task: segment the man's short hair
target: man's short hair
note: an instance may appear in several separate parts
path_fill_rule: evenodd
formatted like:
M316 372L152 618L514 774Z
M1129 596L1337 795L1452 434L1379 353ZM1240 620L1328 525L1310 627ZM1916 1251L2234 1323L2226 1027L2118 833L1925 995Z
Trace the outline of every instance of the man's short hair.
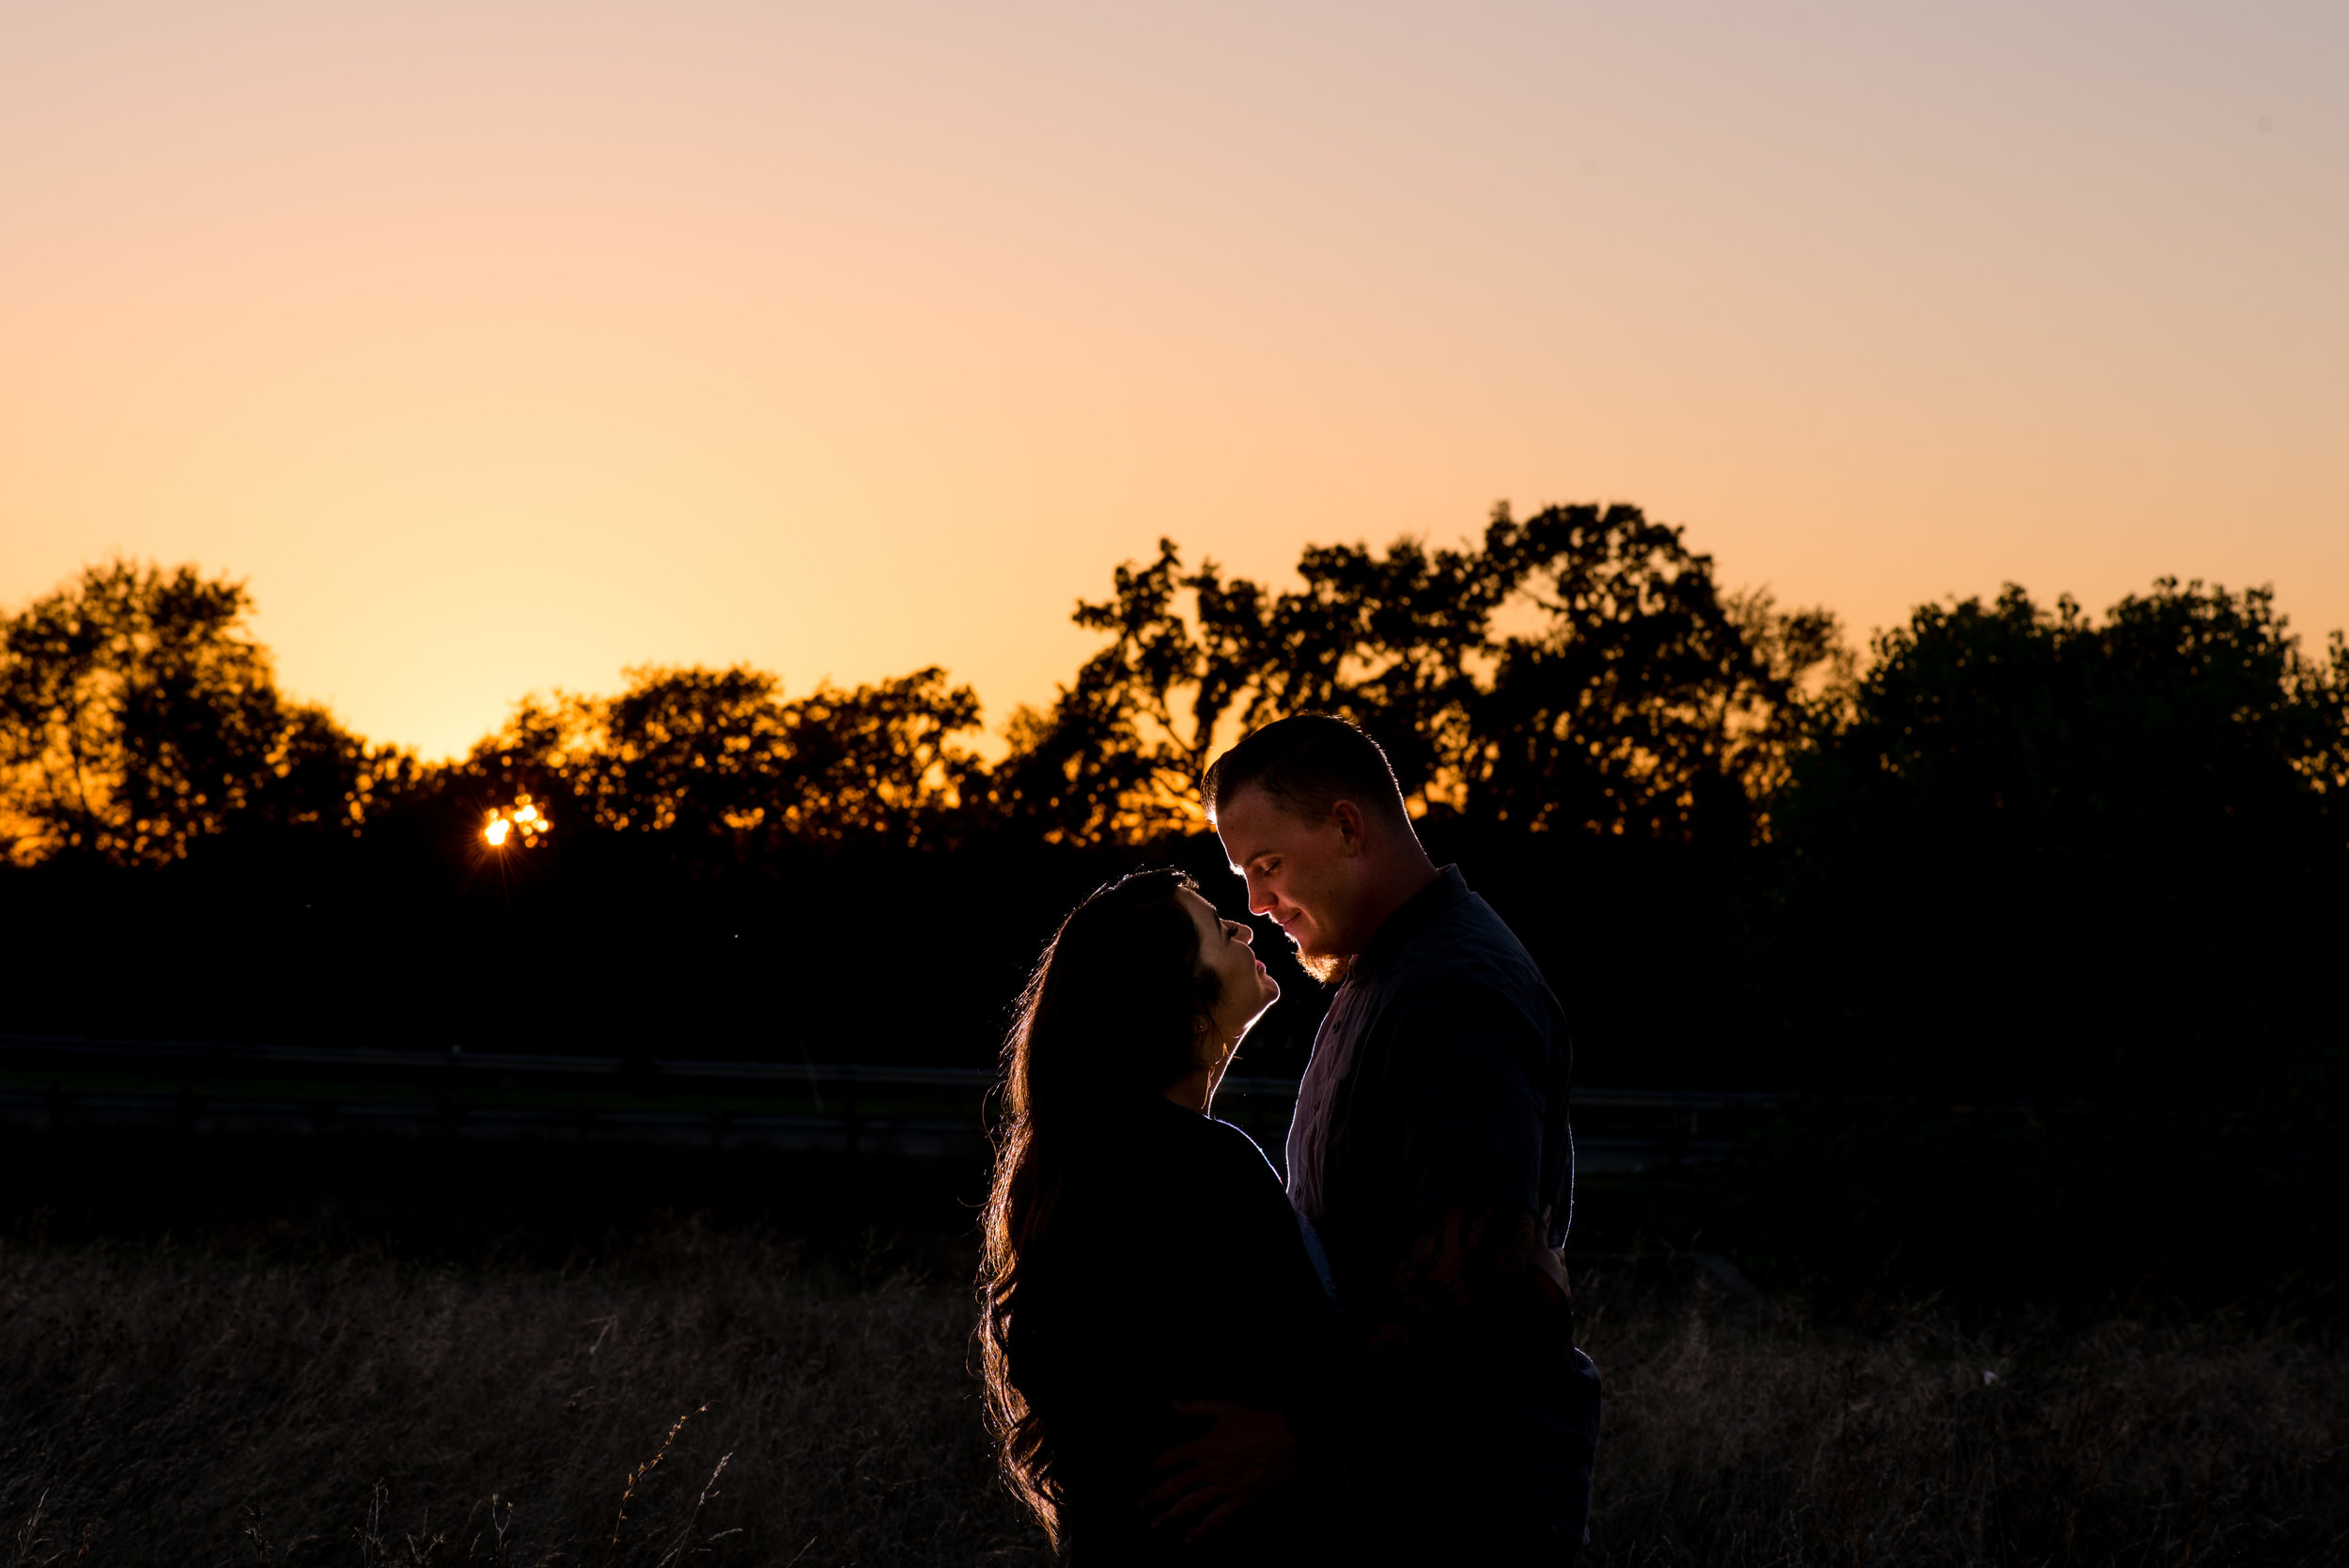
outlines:
M1201 786L1209 821L1216 819L1221 804L1253 785L1285 811L1310 821L1321 821L1339 800L1352 800L1367 814L1408 825L1408 815L1397 781L1382 749L1370 736L1346 720L1327 714L1306 713L1279 720L1251 732L1206 768Z

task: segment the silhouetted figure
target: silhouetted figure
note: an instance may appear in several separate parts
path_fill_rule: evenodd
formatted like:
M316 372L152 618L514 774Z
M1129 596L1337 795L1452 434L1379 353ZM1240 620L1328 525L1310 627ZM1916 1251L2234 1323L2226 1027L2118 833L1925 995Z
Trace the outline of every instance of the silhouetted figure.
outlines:
M1251 927L1219 918L1183 874L1140 872L1095 893L1065 921L1024 992L1007 1052L1007 1112L986 1223L982 1331L990 1410L1006 1478L1076 1564L1317 1561L1324 1530L1314 1506L1326 1493L1311 1436L1333 1334L1327 1291L1278 1176L1246 1133L1205 1115L1213 1089L1246 1031L1280 993L1251 950ZM1252 1413L1260 1441L1243 1456L1246 1478L1221 1497L1212 1532L1190 1544L1184 1529L1152 1531L1143 1505L1151 1458L1233 1408Z
M1382 752L1345 721L1306 714L1256 730L1209 769L1204 791L1227 855L1248 880L1251 909L1277 920L1311 972L1342 982L1315 1041L1288 1142L1289 1196L1324 1239L1345 1327L1345 1353L1330 1402L1348 1472L1347 1512L1382 1556L1397 1560L1492 1563L1566 1562L1585 1540L1598 1421L1598 1374L1574 1344L1571 1298L1560 1256L1572 1203L1572 1150L1566 1112L1572 1054L1561 1008L1531 957L1455 868L1438 871L1420 846ZM1202 1507L1225 1488L1203 1468L1224 1443L1247 1441L1243 1416L1167 1458Z

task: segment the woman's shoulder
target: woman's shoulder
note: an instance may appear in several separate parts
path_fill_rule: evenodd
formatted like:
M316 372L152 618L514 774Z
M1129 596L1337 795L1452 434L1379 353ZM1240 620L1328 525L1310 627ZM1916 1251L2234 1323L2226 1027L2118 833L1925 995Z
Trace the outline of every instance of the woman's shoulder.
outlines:
M1282 1238L1288 1239L1295 1219L1283 1177L1264 1150L1248 1132L1229 1123L1204 1117L1194 1135L1197 1156L1190 1162L1202 1197L1230 1221L1245 1218L1249 1230L1268 1226Z
M1282 1178L1264 1150L1250 1134L1234 1124L1208 1116L1202 1116L1203 1142L1212 1150L1214 1157L1229 1165L1236 1173L1283 1186Z
M1103 1141L1115 1151L1112 1157L1144 1188L1162 1188L1188 1207L1227 1200L1260 1201L1269 1193L1285 1201L1284 1182L1261 1147L1241 1127L1170 1103Z

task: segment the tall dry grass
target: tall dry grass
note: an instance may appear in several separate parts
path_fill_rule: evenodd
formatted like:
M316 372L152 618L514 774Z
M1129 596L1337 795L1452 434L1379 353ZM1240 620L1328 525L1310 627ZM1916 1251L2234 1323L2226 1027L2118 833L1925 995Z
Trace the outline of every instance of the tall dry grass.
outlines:
M1607 1376L1595 1557L1609 1564L2219 1564L2349 1563L2349 1357L2303 1331L2217 1322L2155 1324L2119 1320L2082 1329L2028 1321L1970 1334L1931 1310L1905 1312L1866 1331L1817 1329L1788 1311L1702 1298L1610 1300L1603 1282L1584 1334Z
M959 1564L1043 1561L1025 1521L993 1486L963 1352L971 1316L967 1288L879 1261L808 1267L791 1248L738 1236L715 1239L691 1227L636 1242L619 1268L472 1274L356 1259L265 1263L106 1250L0 1252L0 1562L184 1564Z
M635 1240L610 1265L456 1271L357 1255L252 1260L159 1248L0 1248L0 1563L305 1564L1041 1564L1042 1542L992 1481L965 1358L971 1303L956 1265L905 1265L884 1253L812 1263L794 1248L686 1224ZM1927 1313L1852 1331L1635 1276L1583 1280L1587 1342L1608 1375L1595 1562L1612 1564L2325 1563L2349 1560L2349 1358L2307 1334L2219 1324L1963 1333Z

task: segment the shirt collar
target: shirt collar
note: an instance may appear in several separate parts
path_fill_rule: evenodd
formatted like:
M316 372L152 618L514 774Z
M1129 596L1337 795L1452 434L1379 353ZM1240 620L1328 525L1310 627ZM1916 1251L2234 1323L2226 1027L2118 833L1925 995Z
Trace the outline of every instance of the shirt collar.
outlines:
M1456 863L1443 867L1436 878L1391 914L1370 937L1349 971L1348 978L1389 964L1435 916L1467 899L1471 894Z

